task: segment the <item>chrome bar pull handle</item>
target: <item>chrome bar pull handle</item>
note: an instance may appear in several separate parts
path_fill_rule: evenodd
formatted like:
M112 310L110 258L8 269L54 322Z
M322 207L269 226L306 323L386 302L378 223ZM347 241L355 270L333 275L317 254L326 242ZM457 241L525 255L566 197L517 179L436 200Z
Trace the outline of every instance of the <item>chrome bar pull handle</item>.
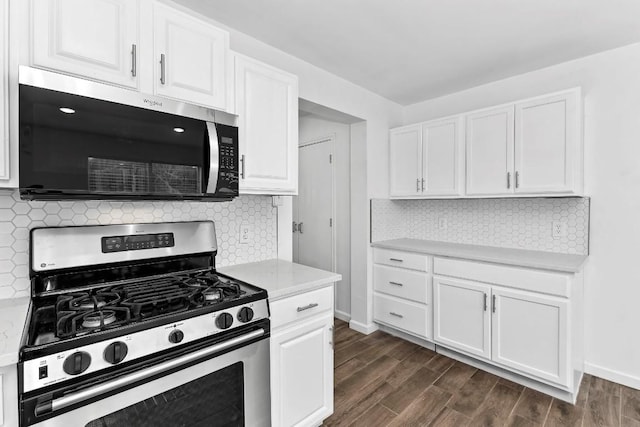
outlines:
M132 58L132 64L131 73L133 77L136 77L137 73L137 46L136 44L132 44L131 56Z
M404 285L401 283L397 282L389 281L389 284L402 287Z
M418 177L416 180L416 192L419 192L420 190L420 180Z
M516 189L519 188L519 173L517 170L515 173L515 187Z
M424 178L420 181L422 181L422 192L426 191L425 190L425 180Z
M509 172L507 172L507 189L510 189L511 185L511 173Z
M487 311L487 295L488 294L484 293L484 311Z
M297 307L297 312L301 312L307 310L317 307L320 304L316 303L312 303L302 307Z
M401 259L393 258L389 258L390 261L399 262L403 262L403 260Z
M389 314L395 317L401 318L405 317L402 315L394 312L390 312Z
M160 79L161 84L164 85L166 81L166 61L165 54L161 54L160 57L161 74Z
M298 225L298 229L299 233L303 234L303 222L300 222Z
M496 295L493 295L492 298L492 312L495 313L496 311Z
M243 153L240 158L241 167L241 171L240 173L241 179L245 179L245 156Z

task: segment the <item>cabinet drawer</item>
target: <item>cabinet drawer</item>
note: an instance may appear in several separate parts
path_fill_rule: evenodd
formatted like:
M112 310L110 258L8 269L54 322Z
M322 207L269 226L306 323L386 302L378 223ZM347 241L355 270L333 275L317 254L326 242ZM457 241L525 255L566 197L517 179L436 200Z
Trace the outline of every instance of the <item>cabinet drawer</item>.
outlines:
M429 271L429 256L415 253L379 248L374 248L374 263L381 264L427 272Z
M398 299L397 298L376 293L374 296L374 320L393 326L426 339L431 339L431 323L428 313L428 306Z
M374 265L374 276L373 274L374 288L376 291L412 300L417 302L424 303L428 303L428 288L430 277L427 273L379 265Z
M563 297L570 297L571 293L569 275L526 268L514 267L478 262L434 257L434 274L443 275L515 288L541 293L545 293Z
M320 289L278 300L270 304L271 314L271 328L274 329L287 323L312 316L324 312L333 310L333 285L325 288Z

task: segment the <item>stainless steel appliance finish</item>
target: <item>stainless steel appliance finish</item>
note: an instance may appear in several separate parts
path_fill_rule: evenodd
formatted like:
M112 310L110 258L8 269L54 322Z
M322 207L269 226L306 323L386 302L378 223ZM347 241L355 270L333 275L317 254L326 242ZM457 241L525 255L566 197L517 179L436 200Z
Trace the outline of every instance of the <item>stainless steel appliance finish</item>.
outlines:
M245 405L244 421L243 425L261 427L271 426L270 412L269 345L269 340L261 340L249 345L177 371L125 390L95 402L90 402L77 408L33 425L39 427L63 427L92 425L91 422L118 412L128 407L135 402L152 400L154 396L162 395L180 385L195 381L206 375L220 370L225 367L239 362L243 363L244 375L244 400L249 403ZM93 389L87 389L84 393L88 394L93 393ZM211 425L221 425L212 420ZM71 399L78 397L71 395ZM105 424L93 424L101 426ZM140 375L147 373L143 371Z
M270 425L269 372L269 311L266 291L215 272L216 237L214 224L208 220L191 222L45 228L31 230L32 303L20 353L19 376L20 421L22 426L86 425L90 427L108 425L106 421L129 425L140 424L140 417L147 417L151 423L198 425L212 419L231 425Z
M19 129L20 193L24 199L126 199L172 200L177 199L200 200L230 200L238 195L239 171L239 156L237 119L233 115L199 106L42 70L21 66L19 70Z
M19 83L22 84L106 101L193 118L209 122L219 123L235 127L237 120L236 116L220 111L153 95L146 94L126 89L52 72L24 66L19 66Z
M40 228L32 230L31 262L33 271L37 272L103 264L209 252L217 252L217 244L214 223L209 221L196 222L154 223L68 227L62 227ZM148 250L125 251L109 253L101 253L100 248L100 239L104 236L125 236L158 234L173 233L176 244L172 247L158 247Z

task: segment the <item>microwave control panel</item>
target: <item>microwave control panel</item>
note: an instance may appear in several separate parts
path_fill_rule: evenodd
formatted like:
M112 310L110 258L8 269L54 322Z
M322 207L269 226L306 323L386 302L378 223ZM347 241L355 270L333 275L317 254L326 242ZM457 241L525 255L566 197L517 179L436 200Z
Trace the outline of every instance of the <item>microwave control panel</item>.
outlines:
M237 195L238 191L240 171L240 167L244 168L244 165L240 166L240 158L238 142L238 128L221 124L216 124L218 136L219 163L218 182L218 187L216 191L219 195L232 194Z
M104 253L119 252L136 250L162 248L175 246L174 235L173 233L161 233L157 234L131 235L101 237L102 251Z

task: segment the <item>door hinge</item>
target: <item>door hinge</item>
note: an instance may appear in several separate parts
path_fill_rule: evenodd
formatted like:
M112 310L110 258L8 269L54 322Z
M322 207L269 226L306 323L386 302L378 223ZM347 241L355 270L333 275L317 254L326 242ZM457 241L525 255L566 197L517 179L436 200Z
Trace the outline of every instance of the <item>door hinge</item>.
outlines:
M332 154L330 154L329 157L329 162L331 165L332 161Z

